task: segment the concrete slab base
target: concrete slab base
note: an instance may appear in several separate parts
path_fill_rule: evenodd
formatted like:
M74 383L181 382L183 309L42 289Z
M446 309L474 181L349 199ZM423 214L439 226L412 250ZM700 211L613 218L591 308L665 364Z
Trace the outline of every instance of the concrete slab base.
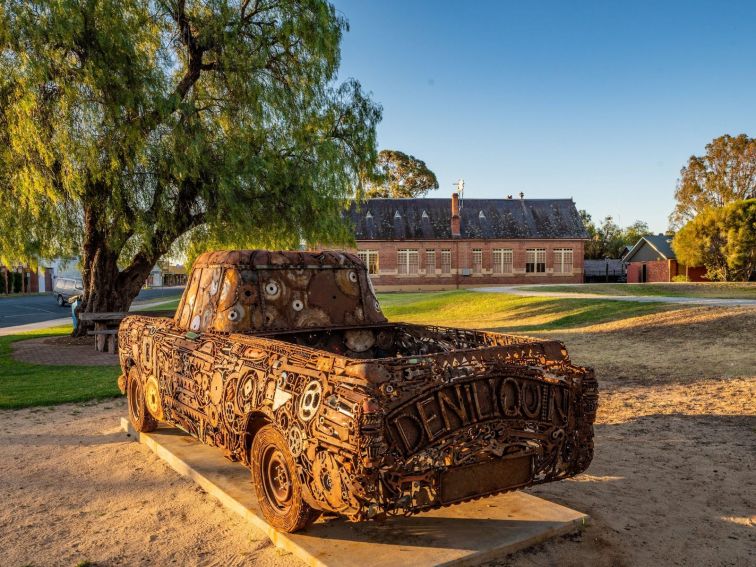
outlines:
M310 565L328 567L359 565L382 566L410 565L417 567L436 565L475 565L501 557L554 537L577 531L588 517L584 514L522 492L514 492L407 517L392 518L382 523L374 522L352 523L339 519L320 520L305 532L287 534L276 531L262 517L251 483L249 471L241 465L227 461L218 449L200 443L178 429L163 426L149 435L135 432L126 418L121 418L121 428L148 447L179 473L192 479L224 505L267 534L275 545L294 554Z

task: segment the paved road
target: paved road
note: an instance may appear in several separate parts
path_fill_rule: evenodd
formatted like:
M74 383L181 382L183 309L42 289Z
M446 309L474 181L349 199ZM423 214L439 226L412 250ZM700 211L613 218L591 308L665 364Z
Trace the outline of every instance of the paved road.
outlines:
M629 296L582 293L524 290L517 286L495 286L491 287L469 288L473 291L499 293L504 293L522 296L579 299L596 299L644 303L659 302L693 305L732 306L756 306L756 299L724 299L665 296Z
M70 317L70 308L64 308L58 307L52 294L42 294L14 297L0 298L0 328L36 323ZM143 289L137 297L136 303L152 302L162 297L167 297L179 295L183 291L183 287L162 287L164 288Z

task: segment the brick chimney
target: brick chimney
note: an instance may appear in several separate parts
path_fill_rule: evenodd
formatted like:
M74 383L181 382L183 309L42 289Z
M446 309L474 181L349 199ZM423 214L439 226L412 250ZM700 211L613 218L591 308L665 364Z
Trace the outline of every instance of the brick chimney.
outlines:
M452 193L451 210L451 232L452 238L461 238L461 223L460 219L459 196L457 192Z

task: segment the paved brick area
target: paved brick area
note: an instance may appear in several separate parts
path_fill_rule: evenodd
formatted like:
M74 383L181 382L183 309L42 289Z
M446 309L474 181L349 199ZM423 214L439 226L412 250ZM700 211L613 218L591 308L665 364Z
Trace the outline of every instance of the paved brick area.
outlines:
M50 341L50 338L39 338L16 342L12 344L12 355L15 360L35 364L69 366L111 366L119 364L118 356L108 353L103 353L96 351L93 344L83 345L70 345L56 344Z

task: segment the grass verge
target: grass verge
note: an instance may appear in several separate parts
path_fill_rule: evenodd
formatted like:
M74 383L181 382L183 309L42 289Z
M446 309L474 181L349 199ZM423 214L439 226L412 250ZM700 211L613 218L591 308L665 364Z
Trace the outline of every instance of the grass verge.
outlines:
M11 357L11 343L27 339L68 334L70 327L57 327L0 337L0 409L13 409L34 406L42 406L109 398L120 396L116 381L121 370L118 366L94 367L90 366L55 366L31 364L17 361Z
M610 295L625 296L657 296L730 299L756 299L756 283L732 283L708 282L706 283L658 283L636 284L619 284L605 283L601 284L561 285L517 286L520 290L564 293Z
M152 311L156 310L165 311L172 310L174 313L177 308L181 298L180 295L173 298L168 297L164 299L162 298L152 301L146 302L149 306L137 304L133 305L133 311Z
M634 317L667 310L670 306L660 303L635 303L596 299L559 299L544 297L527 297L496 293L488 293L459 290L458 291L414 293L378 294L385 315L391 320L415 323L517 332L571 328Z

